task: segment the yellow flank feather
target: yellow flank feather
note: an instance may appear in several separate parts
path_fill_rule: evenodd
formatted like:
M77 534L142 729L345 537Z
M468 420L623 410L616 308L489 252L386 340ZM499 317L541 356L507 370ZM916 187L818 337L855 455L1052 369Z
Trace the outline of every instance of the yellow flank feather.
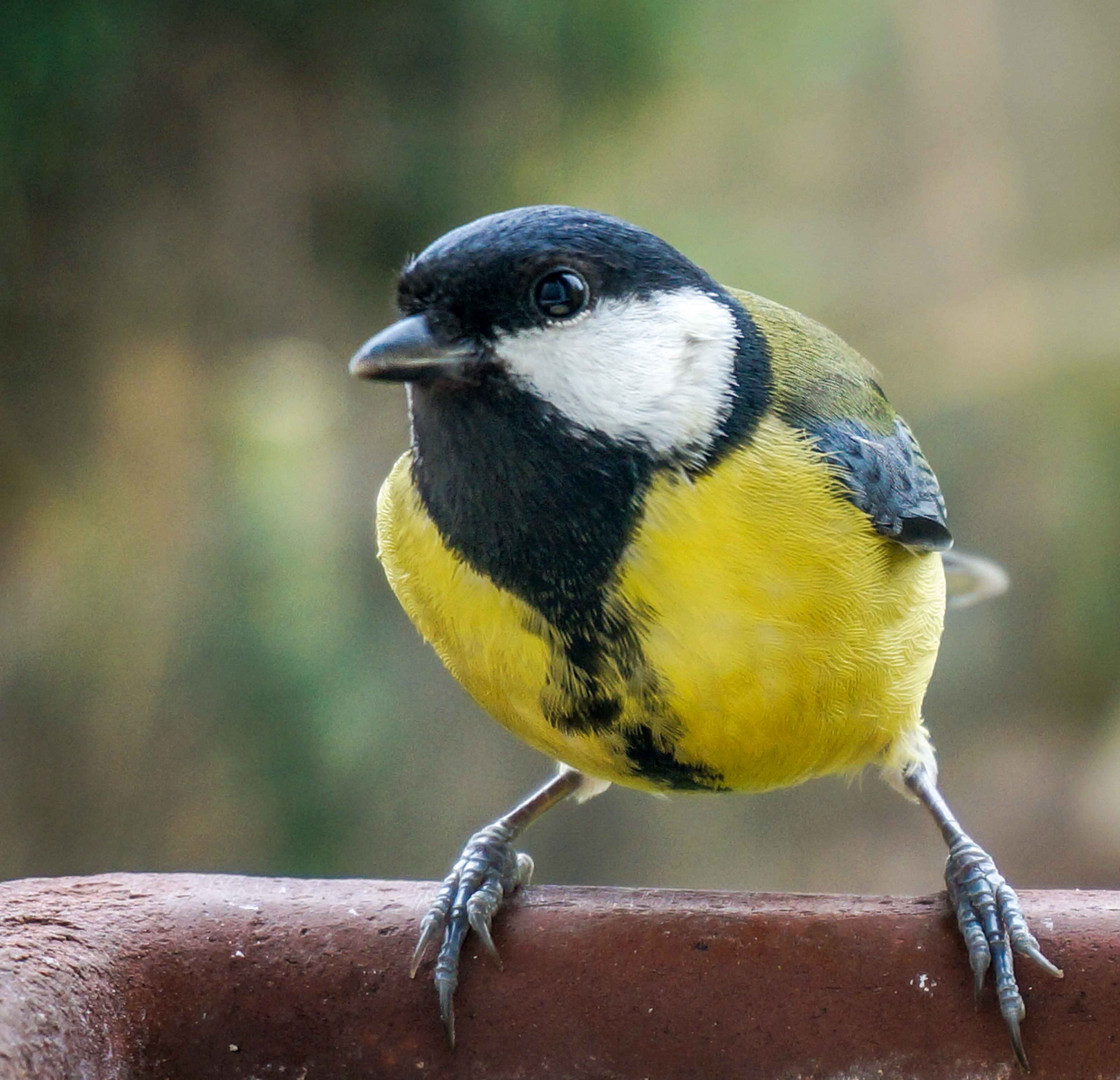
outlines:
M650 730L655 750L720 778L720 786L755 791L789 785L815 776L856 770L873 761L899 767L927 752L920 707L938 650L944 605L944 578L940 557L911 551L876 534L865 515L839 494L829 466L803 435L771 413L764 417L749 442L695 480L678 473L660 473L645 498L641 524L622 560L607 603L636 625L644 663L636 672L616 662L604 678L624 704L617 720L600 733L566 733L548 722L541 701L567 678L558 636L531 607L471 569L447 549L412 485L409 453L400 458L381 490L378 505L379 556L401 604L456 678L485 710L532 746L593 776L639 788L660 788L659 779L638 775L625 751L626 733L642 725Z

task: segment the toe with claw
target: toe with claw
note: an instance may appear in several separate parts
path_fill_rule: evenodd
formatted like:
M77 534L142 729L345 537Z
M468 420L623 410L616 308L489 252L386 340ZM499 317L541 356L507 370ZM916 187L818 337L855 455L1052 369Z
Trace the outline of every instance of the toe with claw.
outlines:
M491 921L504 899L530 880L533 869L532 859L514 849L513 842L535 819L570 796L588 798L608 786L590 779L566 765L561 765L555 776L508 813L470 838L421 923L420 936L411 961L410 973L413 978L431 947L439 941L434 968L434 980L439 998L441 1016L450 1046L455 1044L453 1000L458 980L460 953L468 931L473 930L484 948L501 968L501 961L491 935Z
M434 969L434 981L439 997L441 1015L449 1043L454 1047L455 1037L453 998L458 981L460 953L468 931L473 930L500 968L501 961L490 931L492 919L505 898L530 879L533 867L531 858L513 849L513 830L504 822L500 821L475 833L469 840L421 923L420 936L412 958L410 974L414 977L432 945L439 942Z
M1029 929L1016 894L999 872L990 856L962 832L951 845L945 875L949 898L968 949L970 965L974 974L974 991L978 1000L988 971L992 967L1001 1014L1008 1029L1015 1056L1024 1070L1029 1070L1020 1032L1020 1024L1027 1012L1015 978L1013 953L1028 957L1052 975L1062 978L1063 972L1042 954L1038 942Z

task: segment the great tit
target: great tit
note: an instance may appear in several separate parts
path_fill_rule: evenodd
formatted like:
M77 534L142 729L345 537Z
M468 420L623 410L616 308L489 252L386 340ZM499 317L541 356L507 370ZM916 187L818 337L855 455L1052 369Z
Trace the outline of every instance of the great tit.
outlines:
M906 424L887 402L870 364L825 327L770 300L722 286L665 241L624 221L588 210L546 205L493 214L447 233L406 264L398 281L400 320L367 341L349 364L355 376L406 383L412 442L381 488L376 514L380 557L397 599L456 679L502 725L560 763L557 775L521 804L470 839L422 923L412 974L436 941L435 981L448 1037L454 1043L453 998L462 943L470 928L492 954L491 920L503 899L528 880L533 865L512 843L543 812L569 796L582 801L614 783L659 792L762 791L877 764L891 783L929 808L949 848L945 877L979 991L990 965L1016 1057L1026 1066L1019 1026L1025 1011L1013 970L1013 950L1060 976L1029 930L1017 898L987 854L961 828L937 789L935 757L921 710L942 634L947 558L967 597L999 588L999 572L983 561L953 555L939 484Z

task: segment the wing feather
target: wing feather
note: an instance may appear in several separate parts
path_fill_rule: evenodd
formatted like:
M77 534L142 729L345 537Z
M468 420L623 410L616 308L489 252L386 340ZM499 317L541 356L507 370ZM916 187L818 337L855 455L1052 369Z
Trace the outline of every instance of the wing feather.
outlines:
M805 432L832 466L843 495L867 515L875 530L894 541L919 551L945 551L954 542L947 526L945 503L935 476L908 426L890 405L877 382L875 368L843 340L823 326L790 309L748 293L733 291L766 339L770 354L775 409L788 424Z

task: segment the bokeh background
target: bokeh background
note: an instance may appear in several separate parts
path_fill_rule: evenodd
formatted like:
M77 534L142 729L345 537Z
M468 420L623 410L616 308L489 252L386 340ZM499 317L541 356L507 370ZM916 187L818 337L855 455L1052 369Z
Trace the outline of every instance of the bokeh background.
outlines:
M1120 5L1077 0L864 0L518 3L513 0L247 0L238 4L153 0L4 1L0 40L0 876L148 869L400 877L441 877L466 836L549 774L549 765L485 718L452 682L401 614L375 563L370 523L376 488L407 440L403 393L349 380L345 363L355 347L392 317L393 273L406 256L454 225L509 205L560 200L616 213L663 235L724 281L776 298L827 323L874 360L941 477L959 544L1005 563L1014 591L988 606L951 615L928 707L950 803L1020 886L1120 886ZM540 881L923 893L940 888L942 842L926 816L869 775L861 782L821 781L774 795L656 798L615 789L582 808L560 807L529 834Z

